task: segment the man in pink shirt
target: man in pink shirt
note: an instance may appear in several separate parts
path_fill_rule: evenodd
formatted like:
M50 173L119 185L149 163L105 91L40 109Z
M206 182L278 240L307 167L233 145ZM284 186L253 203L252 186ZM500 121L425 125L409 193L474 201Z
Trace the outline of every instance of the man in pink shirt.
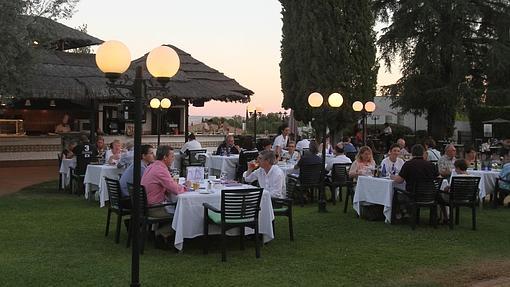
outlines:
M156 161L147 167L140 182L145 188L147 195L148 206L160 204L167 201L167 195L175 194L176 195L186 192L187 188L176 183L173 179L169 171L169 167L172 165L175 156L173 150L170 146L159 146L156 153ZM169 217L169 214L163 206L159 208L153 208L149 209L149 215L153 217L162 218ZM158 229L159 233L166 239L172 234L169 224L168 226L163 226Z

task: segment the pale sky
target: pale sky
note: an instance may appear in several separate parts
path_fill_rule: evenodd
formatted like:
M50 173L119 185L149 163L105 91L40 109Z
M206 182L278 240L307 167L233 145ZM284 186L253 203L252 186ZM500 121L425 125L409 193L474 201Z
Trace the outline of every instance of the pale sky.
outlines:
M157 46L164 44L172 44L189 53L196 59L236 80L242 85L254 91L250 105L263 106L265 112L274 112L283 111L281 104L283 96L281 89L279 72L281 32L282 25L281 16L281 6L279 0L258 0L254 1L240 0L188 0L184 1L164 0L137 1L133 0L81 0L77 7L77 11L72 18L61 22L71 27L76 27L84 24L88 24L88 33L104 40L119 40L128 46L134 60ZM190 107L190 115L210 115L221 116L244 115L247 104L216 102L209 102L202 108ZM386 73L384 67L379 70L378 85L394 83L399 75Z

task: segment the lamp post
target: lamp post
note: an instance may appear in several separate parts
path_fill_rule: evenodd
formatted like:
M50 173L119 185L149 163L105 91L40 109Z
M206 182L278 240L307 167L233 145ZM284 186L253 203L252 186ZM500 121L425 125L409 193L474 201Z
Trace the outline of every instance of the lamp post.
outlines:
M375 103L371 101L369 101L364 104L363 103L359 101L355 101L352 105L353 110L356 112L361 112L362 114L362 119L363 139L363 145L366 145L366 140L367 134L366 136L367 115L368 115L375 111L376 107Z
M163 110L165 110L169 109L171 105L171 101L167 98L162 98L164 99L160 100L157 98L153 98L150 102L150 107L157 112L157 145L159 148L160 144L161 124L161 114Z
M315 108L322 108L323 125L322 136L322 154L321 177L321 181L320 194L318 204L318 212L327 212L326 208L325 193L325 188L324 181L326 174L325 166L326 164L326 131L327 127L326 118L326 112L328 107L333 108L337 108L341 106L343 102L343 97L338 93L333 93L329 95L327 103L325 103L322 95L317 92L312 92L308 97L308 103L310 107Z
M134 99L134 136L133 203L131 222L133 227L131 231L133 239L132 248L131 281L131 286L140 286L139 277L139 256L140 252L139 239L140 232L139 227L139 218L140 210L138 194L140 190L141 170L141 147L142 127L141 123L142 113L142 100L145 100L145 93L147 89L156 90L162 90L166 91L165 85L179 70L180 62L179 57L175 51L171 48L166 46L161 46L154 49L150 52L147 58L146 64L148 72L163 86L155 87L151 86L143 77L143 69L141 65L137 66L134 80L130 83L125 80L117 81L122 74L127 71L131 63L131 56L128 48L122 43L118 41L108 41L100 45L97 51L96 58L96 64L108 79L108 86L120 92L124 90L133 95Z
M379 115L373 115L372 113L371 117L374 121L374 130L377 130L377 120L379 119Z
M251 117L253 114L254 122L254 140L254 146L256 147L257 129L257 116L261 117L263 110L264 109L260 106L256 106L258 107L248 107L248 112Z

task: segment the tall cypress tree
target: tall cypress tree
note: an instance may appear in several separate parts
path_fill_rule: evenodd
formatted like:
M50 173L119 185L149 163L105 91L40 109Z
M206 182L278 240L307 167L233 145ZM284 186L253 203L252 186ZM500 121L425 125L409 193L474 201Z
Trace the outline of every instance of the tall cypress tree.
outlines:
M280 64L282 88L284 94L283 107L293 109L296 119L300 120L309 121L314 118L318 119L312 123L318 128L324 124L318 111L313 111L308 105L307 99L310 93L316 91L321 93L325 99L333 92L339 92L344 97L344 103L341 108L328 111L326 115L327 123L330 129L337 130L342 128L353 121L354 117L351 105L355 100L368 100L375 96L376 77L378 68L375 59L375 35L373 31L374 19L369 0L348 1L342 0L279 0L282 4L283 28L282 49L282 60Z

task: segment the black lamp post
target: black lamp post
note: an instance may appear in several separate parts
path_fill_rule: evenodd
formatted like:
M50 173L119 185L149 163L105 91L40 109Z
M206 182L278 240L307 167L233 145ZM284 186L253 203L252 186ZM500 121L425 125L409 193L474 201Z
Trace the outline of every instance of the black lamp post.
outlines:
M254 120L254 131L253 135L254 145L256 148L257 128L257 117L260 117L262 114L263 108L259 106L257 107L248 107L248 112L250 116L253 116Z
M362 114L362 119L363 139L363 145L366 145L367 131L367 127L366 129L367 123L367 115L368 115L375 111L376 107L375 103L371 101L369 101L364 104L363 103L359 101L355 101L352 106L353 110L356 112L361 112Z
M140 286L139 277L139 256L140 252L139 239L140 233L139 226L139 217L140 211L138 194L140 190L141 170L142 106L142 101L146 100L146 90L150 89L155 90L167 90L164 86L178 71L180 64L179 57L175 51L171 48L166 46L161 46L156 48L150 52L147 58L147 68L150 74L160 82L162 86L156 87L152 87L143 77L143 69L141 65L136 67L135 79L130 83L125 80L117 81L122 74L128 69L131 63L131 57L128 48L122 43L118 41L106 41L98 48L96 56L96 62L100 70L104 73L109 80L107 85L120 93L122 90L127 91L126 97L130 96L134 97L134 141L133 198L133 205L131 220L133 229L131 230L133 239L132 246L131 286Z
M326 208L325 193L325 186L324 182L326 174L326 168L325 170L326 160L326 128L327 130L326 113L328 108L337 108L341 106L343 102L343 97L338 93L333 93L328 97L328 101L329 102L325 103L322 95L318 92L314 92L309 95L308 99L308 103L310 107L315 108L321 108L321 112L323 120L322 141L322 154L321 177L321 181L320 194L318 204L318 212L327 212Z
M167 98L163 98L161 101L157 98L152 98L150 102L150 107L157 112L157 145L159 148L160 144L161 124L161 115L163 111L165 111L170 108L171 104L171 101Z

